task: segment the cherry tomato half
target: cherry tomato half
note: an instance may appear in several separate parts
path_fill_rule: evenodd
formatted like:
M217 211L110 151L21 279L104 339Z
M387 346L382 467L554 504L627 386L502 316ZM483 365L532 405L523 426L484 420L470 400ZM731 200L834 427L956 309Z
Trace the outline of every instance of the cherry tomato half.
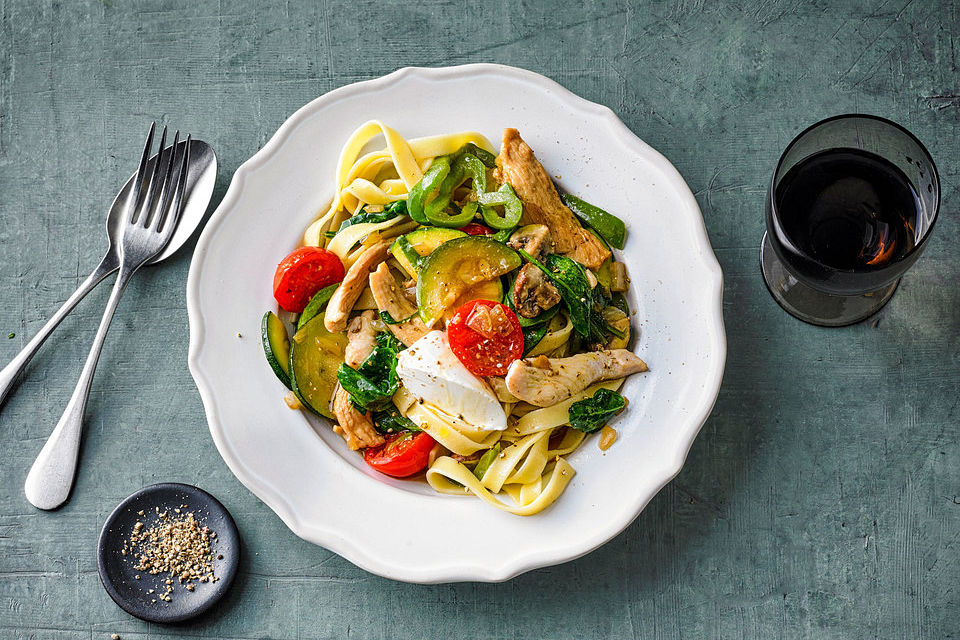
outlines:
M452 351L470 372L480 376L505 375L510 364L522 356L524 341L521 325L515 313L507 306L497 302L479 299L468 302L458 309L447 325L448 339Z
M321 289L343 280L345 273L344 266L337 255L325 249L317 247L302 247L292 252L278 265L273 282L274 296L280 306L287 311L299 313L303 310L313 295Z
M426 468L430 452L435 443L434 439L428 434L424 432L412 433L408 432L387 436L384 444L376 447L367 448L363 453L364 461L378 471L387 475L400 478L407 477L419 472Z
M472 222L461 228L459 230L470 235L490 235L494 232L488 227L478 223Z

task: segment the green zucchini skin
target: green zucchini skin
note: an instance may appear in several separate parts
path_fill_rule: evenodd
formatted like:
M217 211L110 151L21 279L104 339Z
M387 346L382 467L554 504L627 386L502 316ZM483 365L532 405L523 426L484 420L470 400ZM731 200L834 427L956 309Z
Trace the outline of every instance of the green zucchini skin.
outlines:
M261 324L261 337L266 359L271 368L278 378L288 389L292 389L289 371L289 361L290 343L286 328L283 323L275 313L269 311L264 314Z
M324 325L324 313L321 312L300 329L291 341L289 366L290 370L291 388L305 407L315 413L334 420L330 406L333 393L337 383L336 371L343 359L343 355L346 344L346 335L342 333L329 333Z

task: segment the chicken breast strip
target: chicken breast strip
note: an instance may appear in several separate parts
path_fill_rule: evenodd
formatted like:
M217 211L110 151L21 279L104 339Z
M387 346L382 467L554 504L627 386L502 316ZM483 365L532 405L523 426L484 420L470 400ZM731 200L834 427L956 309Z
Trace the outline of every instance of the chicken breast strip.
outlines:
M333 411L339 424L334 427L334 432L342 436L352 450L380 445L384 442L383 437L375 430L369 413L365 414L360 412L351 404L348 393L338 385L335 391L333 402ZM367 310L350 321L347 333L348 341L345 351L345 361L347 365L356 368L364 361L371 352L375 343L376 330L372 324L376 316L373 311Z
M334 432L342 436L351 450L376 446L384 443L384 437L376 431L371 420L370 412L362 413L355 408L350 401L349 394L338 385L334 395L333 404L333 411L339 423L333 427Z
M592 269L596 269L612 254L599 239L583 227L571 211L562 202L551 179L528 145L523 141L516 129L508 128L504 130L500 154L497 158L496 176L500 182L510 183L523 203L523 223L537 223L547 225L556 247L556 252L575 260Z
M392 241L384 241L373 245L363 253L347 272L343 280L330 299L328 303L324 319L324 324L328 331L335 333L343 331L347 326L349 315L366 285L369 273L378 265L383 263L389 255L389 248Z
M419 316L414 315L417 311L417 307L407 299L386 263L382 263L375 272L370 274L369 279L370 288L378 308L382 312L388 312L393 319L405 321L395 324L388 325L388 329L400 340L406 345L410 346L429 331Z
M585 389L595 382L620 378L635 373L647 371L648 367L641 359L626 349L618 349L579 354L564 358L547 358L539 355L535 358L514 361L510 366L505 379L508 390L519 399L541 407L554 405Z

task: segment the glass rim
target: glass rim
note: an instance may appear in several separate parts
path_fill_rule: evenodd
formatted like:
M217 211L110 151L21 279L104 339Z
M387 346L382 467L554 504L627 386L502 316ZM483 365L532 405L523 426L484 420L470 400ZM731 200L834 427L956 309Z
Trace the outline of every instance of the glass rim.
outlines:
M804 128L801 132L794 136L781 154L771 178L768 194L768 201L771 212L778 212L775 190L778 175L787 156L800 139L816 128L831 122L844 119L857 119L874 120L897 129L913 141L925 155L930 164L932 181L936 189L936 200L934 204L933 217L928 228L922 237L918 239L912 248L903 255L902 260L918 252L924 247L934 228L939 217L941 198L941 187L939 173L934 160L928 149L916 136L903 126L893 121L883 117L870 114L856 113L844 113L820 120ZM824 267L839 271L856 271L848 269L837 269L824 264L817 260L813 260ZM813 259L811 255L807 257Z

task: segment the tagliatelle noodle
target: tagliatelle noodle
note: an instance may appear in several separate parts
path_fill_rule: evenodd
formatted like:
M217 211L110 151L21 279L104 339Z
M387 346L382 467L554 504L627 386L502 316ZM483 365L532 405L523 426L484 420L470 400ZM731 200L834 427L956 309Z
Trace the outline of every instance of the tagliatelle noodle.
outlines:
M556 501L576 472L564 458L558 458L552 469L547 469L544 475L531 484L509 488L504 491L516 504L511 505L499 499L485 487L467 467L446 455L437 459L427 471L426 478L431 487L438 492L462 495L468 491L492 506L516 515L527 516L538 513Z
M363 223L355 224L346 228L335 236L327 247L328 250L334 253L343 260L347 257L355 245L361 241L364 237L376 231L382 231L400 223L408 222L409 218L405 216L398 216L398 217L379 223Z
M414 402L407 409L404 415L438 442L457 455L468 456L478 451L491 448L501 437L501 431L489 431L478 429L461 420L425 403Z
M303 241L305 246L322 246L324 232L330 228L331 222L339 211L344 210L353 215L365 204L385 205L397 200L405 199L410 190L420 179L426 169L435 157L452 153L471 142L492 153L494 148L486 137L476 132L465 132L406 140L395 130L376 120L370 120L356 129L342 149L338 160L336 174L336 192L328 210L305 230ZM364 147L380 134L384 139L387 148L360 155ZM374 181L380 173L392 167L398 178L387 178L376 185Z

